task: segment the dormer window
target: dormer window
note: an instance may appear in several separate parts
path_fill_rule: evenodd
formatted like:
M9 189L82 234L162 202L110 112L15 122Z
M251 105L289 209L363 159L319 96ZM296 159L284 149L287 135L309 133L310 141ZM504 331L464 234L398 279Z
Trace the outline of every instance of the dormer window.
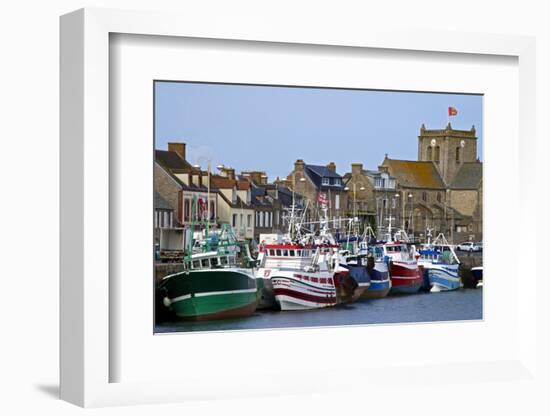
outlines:
M330 183L329 178L322 178L322 185L329 185Z

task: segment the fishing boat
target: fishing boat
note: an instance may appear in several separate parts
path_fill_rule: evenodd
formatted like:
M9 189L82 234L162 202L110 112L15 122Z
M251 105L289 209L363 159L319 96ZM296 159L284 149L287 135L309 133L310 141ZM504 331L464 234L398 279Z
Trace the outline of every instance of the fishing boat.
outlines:
M188 255L184 257L184 271L165 276L159 284L158 290L162 295L164 305L178 317L185 320L212 320L244 317L253 314L257 307L258 301L258 289L255 274L255 262L250 255L248 245L238 241L230 225L225 225L218 231L210 233L207 226L202 244L195 244L194 238L189 244Z
M376 245L370 245L367 249L368 253L366 259L366 263L367 271L370 276L370 285L367 291L363 293L362 298L367 299L382 298L388 295L392 287L388 266L388 262L384 258L384 252L383 247Z
M349 275L349 270L340 266L340 259L338 255L339 246L332 241L331 235L328 231L327 221L321 220L321 229L318 235L304 231L303 217L293 203L286 218L289 225L288 233L283 236L275 242L260 245L259 265L256 277L263 279L262 299L267 306L271 301L270 296L271 292L273 301L281 310L299 310L329 307L342 303L353 301L358 284Z
M388 227L386 237L386 242L380 245L383 251L384 259L388 262L388 266L391 282L390 294L408 294L417 293L421 288L423 281L423 273L422 266L418 266L418 257L415 246L409 242L409 238L404 230L399 230L394 234L392 234L391 215L388 219Z
M424 268L424 280L426 283L426 290L433 292L455 290L461 288L461 280L459 276L459 268L460 262L453 248L447 241L441 232L432 243L431 238L431 229L427 231L428 241L419 251L420 257L417 263Z
M367 291L363 292L362 299L384 298L390 292L392 285L390 277L388 262L384 255L384 249L377 240L373 229L368 225L364 232L361 240L358 245L358 255L366 255L366 263L367 271L370 276L370 285Z
M471 268L471 274L473 278L476 283L476 288L483 287L483 266L477 266L479 267L475 267Z

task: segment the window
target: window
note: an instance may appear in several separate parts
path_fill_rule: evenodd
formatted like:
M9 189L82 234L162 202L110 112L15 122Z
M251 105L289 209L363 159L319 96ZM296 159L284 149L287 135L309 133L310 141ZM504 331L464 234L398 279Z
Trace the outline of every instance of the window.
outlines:
M240 214L240 219L239 226L242 228L244 225L243 214Z
M440 204L441 202L441 198L442 200L441 193L437 193L437 200Z
M277 251L276 249L276 254L277 256L281 256L281 251L279 248Z
M433 150L431 146L428 146L427 151L427 157L428 161L432 161L433 159Z
M340 209L340 195L335 195L335 209L338 210Z
M427 192L422 192L422 199L423 201L427 201Z
M190 201L189 199L185 199L184 206L184 221L188 222L189 220L190 222Z
M435 162L439 162L440 160L440 146L436 146L435 149L435 153L434 160Z
M327 283L327 279L325 278L320 278L320 283L325 284Z
M258 227L259 227L259 214L256 210L255 215L255 226Z
M201 266L204 268L208 268L209 266L209 259L202 259L201 262Z
M273 227L273 212L270 212L270 227Z
M267 212L264 212L265 220L264 218L265 226L265 227L269 227L270 226L269 223L269 212L265 211Z
M293 250L289 250L290 257L294 257L295 255L295 251Z
M283 250L283 255L284 257L288 257L288 250Z
M279 211L275 211L275 225L278 226L279 224Z
M460 147L457 147L456 150L456 163L459 163L460 161Z
M211 266L213 267L217 266L219 262L218 258L211 258Z
M318 283L319 279L316 277L311 277L311 281L317 283Z
M225 265L228 264L228 260L227 257L220 257L220 263L221 265Z
M195 269L200 269L200 261L198 260L194 260L192 263L192 268Z
M233 214L232 217L232 226L235 227L236 227L237 223L237 214Z
M329 185L330 181L329 183L329 178L322 178L322 185Z
M253 215L249 214L247 216L247 227L250 228L252 224L252 216Z
M263 223L264 219L263 212L260 212L258 213L259 217L259 227L263 227L264 226Z
M215 205L214 201L210 201L210 220L214 220L215 218Z

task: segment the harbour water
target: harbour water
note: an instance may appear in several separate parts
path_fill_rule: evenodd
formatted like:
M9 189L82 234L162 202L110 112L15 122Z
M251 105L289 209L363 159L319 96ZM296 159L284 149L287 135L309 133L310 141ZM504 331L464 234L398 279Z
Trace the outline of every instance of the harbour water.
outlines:
M482 302L483 288L478 289L462 289L448 292L430 293L420 293L413 295L389 296L385 298L360 301L346 305L341 305L331 308L300 311L256 311L251 317L230 320L195 322L176 321L157 324L155 333L239 330L310 327L325 326L400 323L449 321L458 320L482 320Z

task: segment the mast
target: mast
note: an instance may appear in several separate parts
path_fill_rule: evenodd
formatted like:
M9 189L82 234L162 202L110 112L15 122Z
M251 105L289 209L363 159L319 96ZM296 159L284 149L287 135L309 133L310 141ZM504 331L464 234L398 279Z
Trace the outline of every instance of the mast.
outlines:
M210 246L209 245L209 233L210 211L210 191L211 169L211 164L210 160L208 160L207 165L208 176L207 193L207 210L206 231L206 251L209 251Z

